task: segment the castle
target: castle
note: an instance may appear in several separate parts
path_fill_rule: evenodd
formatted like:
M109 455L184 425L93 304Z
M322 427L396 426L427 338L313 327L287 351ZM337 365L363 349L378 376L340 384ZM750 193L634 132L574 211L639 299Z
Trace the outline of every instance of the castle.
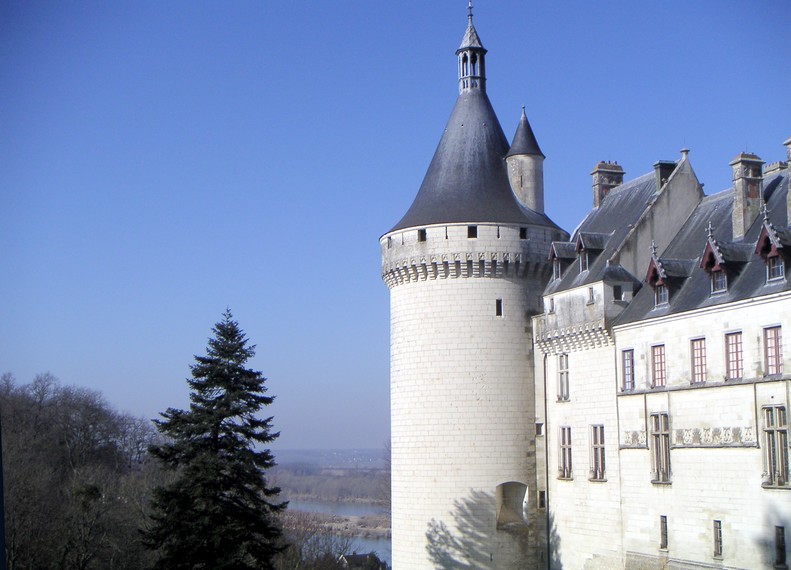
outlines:
M783 331L791 315L791 293L785 259L791 249L790 139L784 142L787 160L767 165L756 155L741 152L731 162L734 188L705 196L685 149L677 161L658 161L650 172L626 182L620 164L601 162L593 168L592 209L571 236L544 214L542 153L524 111L510 145L486 95L486 52L474 26L470 7L467 27L457 52L459 96L417 195L403 218L381 238L382 275L391 297L392 536L394 568L522 569L527 568L787 568L791 512L787 413L791 392Z

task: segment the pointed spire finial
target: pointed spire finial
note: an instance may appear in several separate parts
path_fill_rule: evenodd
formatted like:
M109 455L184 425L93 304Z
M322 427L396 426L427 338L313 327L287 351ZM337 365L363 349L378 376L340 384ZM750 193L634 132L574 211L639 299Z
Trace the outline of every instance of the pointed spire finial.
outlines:
M713 236L713 228L711 220L709 220L708 224L706 229L708 238L710 238L710 240Z
M471 23L472 21L473 15L473 11L472 0L468 0L468 19Z
M656 257L657 255L657 248L654 240L652 238L651 245L651 249L652 257Z

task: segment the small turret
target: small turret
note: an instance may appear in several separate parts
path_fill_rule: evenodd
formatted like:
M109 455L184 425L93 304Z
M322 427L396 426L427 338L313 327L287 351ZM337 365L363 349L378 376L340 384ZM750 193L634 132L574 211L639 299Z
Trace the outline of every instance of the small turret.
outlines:
M534 134L527 119L524 106L523 106L520 120L509 151L506 158L509 180L512 189L522 205L538 213L544 213L543 162L545 157L540 149Z
M460 46L456 52L459 68L459 93L472 90L479 90L485 93L485 55L487 51L483 46L473 24L472 5L471 0L468 4L468 24Z

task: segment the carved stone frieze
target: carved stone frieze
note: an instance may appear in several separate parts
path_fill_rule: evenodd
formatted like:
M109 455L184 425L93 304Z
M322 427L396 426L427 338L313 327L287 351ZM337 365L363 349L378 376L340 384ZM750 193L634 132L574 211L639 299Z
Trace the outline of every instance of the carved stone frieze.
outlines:
M755 445L755 429L751 426L728 426L724 427L684 428L674 430L673 447L742 447L746 446L751 447Z

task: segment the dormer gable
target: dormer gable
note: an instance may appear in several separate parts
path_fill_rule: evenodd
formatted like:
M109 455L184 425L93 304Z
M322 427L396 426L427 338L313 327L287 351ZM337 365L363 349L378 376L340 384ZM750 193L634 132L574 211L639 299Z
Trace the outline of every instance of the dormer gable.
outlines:
M695 262L687 260L667 259L663 259L658 256L656 252L656 247L652 243L652 255L648 267L645 280L654 291L655 303L655 307L665 306L668 304L673 292L679 289L685 280L690 277Z
M567 242L553 241L550 247L549 260L552 264L553 270L553 281L562 278L564 270L577 258L575 244L572 242Z
M783 249L783 240L780 233L774 227L767 217L765 216L755 248L755 253L759 255L765 260L770 257L776 256L780 254L779 250Z
M580 273L588 270L591 264L595 261L595 257L604 249L611 234L588 232L580 232L574 244L576 253L580 260Z
M756 244L755 251L764 261L766 265L766 280L767 284L772 282L783 281L785 278L785 252L784 245L791 245L791 235L786 231L777 230L770 221L765 211L760 233Z
M709 275L712 294L719 294L727 291L728 285L729 272L726 268L726 262L725 257L717 241L714 237L711 222L709 222L707 229L708 236L699 266L702 269Z

